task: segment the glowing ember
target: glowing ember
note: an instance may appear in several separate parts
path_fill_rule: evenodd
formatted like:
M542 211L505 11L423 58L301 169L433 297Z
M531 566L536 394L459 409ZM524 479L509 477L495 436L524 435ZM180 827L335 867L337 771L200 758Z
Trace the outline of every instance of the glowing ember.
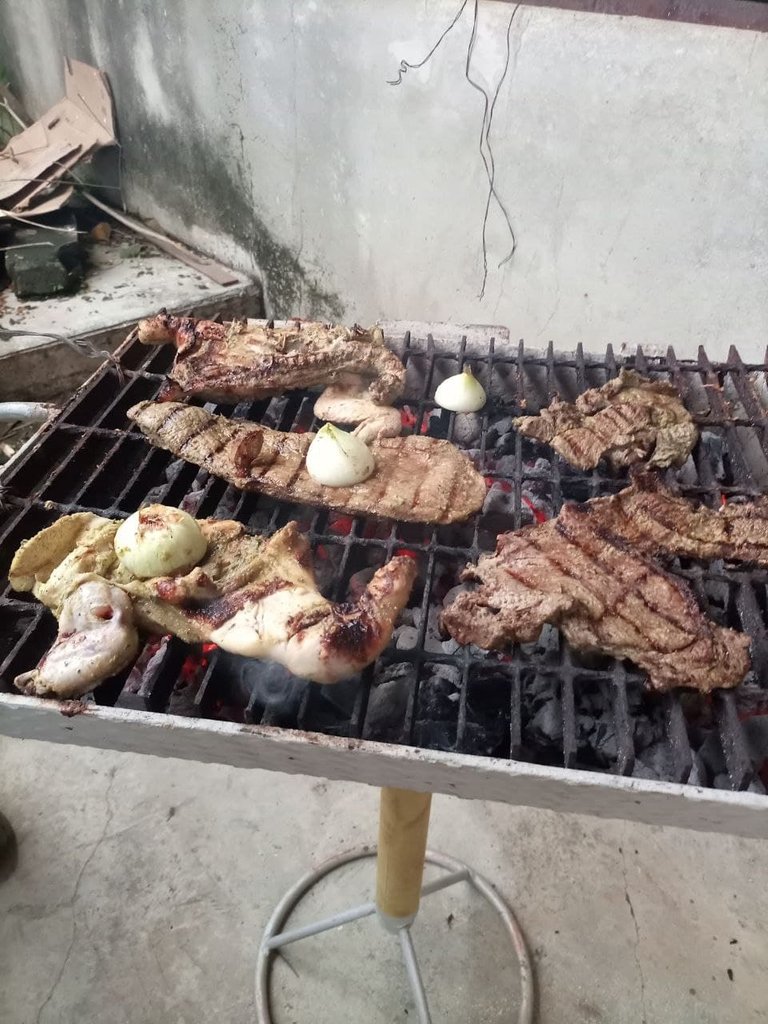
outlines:
M352 517L332 515L328 521L328 529L332 532L344 536L348 535L352 531L353 521Z
M541 509L536 507L532 501L523 493L521 496L522 501L530 510L537 524L543 523L547 521L547 516Z

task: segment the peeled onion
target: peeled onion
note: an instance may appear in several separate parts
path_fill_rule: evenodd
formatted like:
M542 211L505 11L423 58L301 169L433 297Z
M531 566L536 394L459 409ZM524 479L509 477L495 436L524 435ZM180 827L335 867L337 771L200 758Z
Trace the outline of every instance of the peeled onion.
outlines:
M141 578L153 578L189 570L201 561L207 551L207 543L196 520L182 509L157 504L148 506L133 514L121 524L115 535L114 544L115 551L123 566L135 576Z
M372 474L375 468L375 460L371 451L360 438L329 424L325 424L318 432L308 448L306 456L306 467L309 474L314 480L323 485L333 487L346 487L362 482Z
M462 372L446 379L437 388L435 394L435 401L443 408L449 411L460 413L478 412L485 405L487 397L485 390L468 367Z

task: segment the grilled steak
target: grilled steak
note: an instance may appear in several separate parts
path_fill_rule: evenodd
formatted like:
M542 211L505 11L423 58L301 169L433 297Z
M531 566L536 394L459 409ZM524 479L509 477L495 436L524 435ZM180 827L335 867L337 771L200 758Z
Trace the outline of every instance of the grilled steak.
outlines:
M363 514L417 522L446 523L463 520L482 507L486 491L485 481L465 455L449 442L422 436L380 438L370 445L377 464L373 474L364 482L348 487L329 487L319 484L306 472L305 455L315 435L280 432L240 420L231 420L196 407L175 403L141 402L127 413L153 444L166 449L224 479L241 490L262 492L275 498L324 507L356 515Z
M689 588L623 541L604 532L585 506L566 505L557 519L499 536L495 555L482 557L476 566L467 566L461 579L481 584L475 591L461 593L443 613L443 622L455 640L490 649L535 640L545 622L558 626L574 649L601 652L620 658L629 658L648 673L650 686L661 692L681 685L707 692L717 687L733 687L741 681L749 668L748 637L714 624L702 612Z
M199 520L209 550L201 563L185 575L148 579L135 578L118 559L114 550L114 536L120 523L88 513L65 516L23 544L14 558L9 575L13 589L31 592L59 618L59 637L36 669L17 678L16 685L29 694L73 697L86 692L130 662L137 651L137 628L150 633L171 633L188 642L209 641L234 654L276 660L298 676L330 684L353 675L375 659L388 642L396 620L406 602L417 571L413 559L396 556L376 572L363 594L355 603L332 604L319 593L313 577L309 546L293 522L268 539L251 536L235 521Z
M138 337L145 344L174 343L177 351L169 377L172 385L167 392L169 398L198 396L212 401L236 403L241 400L263 398L290 390L335 383L351 373L364 378L368 387L368 397L377 403L386 404L403 392L406 370L398 358L385 347L383 333L378 327L368 332L357 326L350 328L297 320L287 322L285 326L271 327L249 320L221 323L163 314L139 322Z
M666 383L645 379L633 371L622 370L618 377L580 395L573 404L555 400L537 416L520 417L513 422L524 435L549 444L573 466L583 469L594 468L604 456L615 470L644 460L650 466L664 467L683 464L697 440L697 429L674 387Z
M613 496L591 500L582 506L583 512L592 520L593 528L622 539L634 549L650 556L660 555L679 556L702 560L720 559L753 563L768 568L768 497L763 496L752 502L744 503L731 502L714 511L704 506L697 506L667 489L656 473L639 473L634 476L632 486Z

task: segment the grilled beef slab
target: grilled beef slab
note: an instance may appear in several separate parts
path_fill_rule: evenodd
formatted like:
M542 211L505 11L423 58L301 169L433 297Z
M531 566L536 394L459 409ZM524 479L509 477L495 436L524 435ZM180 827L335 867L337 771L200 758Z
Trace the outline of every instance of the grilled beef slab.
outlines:
M586 391L572 404L556 399L537 416L519 417L513 423L525 435L549 444L573 466L583 469L594 468L604 456L615 470L643 461L649 466L664 467L683 464L697 440L698 432L675 388L667 383L645 379L634 371L622 370L618 376L599 388Z
M174 343L177 351L169 377L172 385L166 392L169 398L198 397L213 401L235 403L241 400L262 398L292 390L347 381L350 373L364 379L368 395L375 403L386 404L402 393L405 381L405 368L399 359L385 347L383 333L378 327L368 332L357 326L349 328L299 320L289 321L283 326L270 327L256 321L243 320L224 324L163 313L138 323L138 339L145 344Z
M591 520L594 528L624 541L635 550L651 556L665 555L704 560L720 559L751 563L768 568L768 497L764 496L749 502L729 502L715 511L687 500L669 490L656 473L637 473L633 478L633 484L616 495L591 500L582 506L583 511Z
M375 659L388 642L397 617L407 601L417 571L413 559L396 556L376 572L362 596L355 603L334 604L322 596L315 583L308 543L293 522L268 539L248 535L241 524L233 521L203 520L198 521L209 548L201 563L185 575L140 580L131 574L115 555L113 539L120 523L87 512L66 516L22 544L12 562L9 577L13 589L31 592L59 618L59 637L36 669L17 677L16 685L29 695L80 696L131 662L138 650L138 630L158 634L171 633L188 642L212 642L234 654L276 660L298 676L322 683L332 683L352 676Z
M305 464L306 452L315 435L276 431L248 422L214 415L201 408L177 403L146 402L131 407L128 414L152 443L223 478L241 490L263 492L271 497L328 508L355 515L359 514L430 523L447 523L464 520L482 507L486 492L485 479L476 471L468 457L449 442L422 436L379 438L370 445L377 464L373 474L363 482L346 488L321 486L308 474Z
M467 566L461 579L479 584L477 590L461 593L443 613L443 623L457 641L493 650L536 639L545 622L558 626L574 649L601 652L620 658L628 658L647 672L651 687L662 692L681 685L707 692L717 687L736 687L749 669L749 638L713 623L702 612L689 588L622 540L602 531L586 505L566 505L557 519L499 536L495 554L482 557L476 566Z

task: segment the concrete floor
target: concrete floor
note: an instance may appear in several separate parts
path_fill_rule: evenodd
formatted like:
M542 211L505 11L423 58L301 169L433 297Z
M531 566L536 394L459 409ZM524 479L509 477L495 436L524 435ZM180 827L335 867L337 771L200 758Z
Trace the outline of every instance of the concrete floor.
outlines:
M0 807L15 826L19 843L19 866L0 886L0 1020L5 1024L159 1024L244 1024L253 1020L253 966L262 929L278 896L306 870L336 852L375 839L376 791L361 786L0 738ZM768 846L762 842L610 822L440 797L434 803L431 844L469 862L492 879L517 910L535 958L542 1024L747 1024L768 1019L768 960L766 946ZM370 921L292 947L276 971L278 1024L415 1021L393 943ZM514 1020L515 979L508 946L493 915L462 887L429 899L414 931L437 1024L479 1024ZM317 893L296 919L336 909L367 897L372 877L369 865L360 865Z

